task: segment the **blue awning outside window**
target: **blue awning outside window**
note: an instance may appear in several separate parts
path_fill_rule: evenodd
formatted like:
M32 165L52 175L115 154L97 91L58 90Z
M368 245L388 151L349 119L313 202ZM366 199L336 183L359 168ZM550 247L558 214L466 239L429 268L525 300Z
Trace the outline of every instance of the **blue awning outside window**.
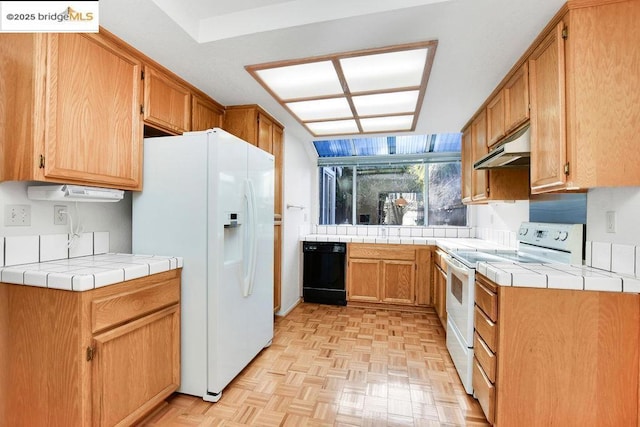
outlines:
M315 148L320 158L359 156L380 156L409 155L435 153L459 153L461 149L461 133L447 133L443 134L417 135L401 136L379 137L313 141Z

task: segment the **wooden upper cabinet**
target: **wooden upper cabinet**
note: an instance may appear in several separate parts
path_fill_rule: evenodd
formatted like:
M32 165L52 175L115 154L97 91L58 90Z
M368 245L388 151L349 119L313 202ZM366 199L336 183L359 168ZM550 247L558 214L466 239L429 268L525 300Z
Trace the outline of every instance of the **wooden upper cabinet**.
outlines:
M529 59L529 69L531 108L531 184L533 193L601 187L640 185L640 171L637 160L637 149L640 145L638 122L640 115L640 76L635 71L640 60L640 32L637 27L640 20L640 1L603 1L594 2L569 2L567 11L538 43Z
M274 210L276 215L282 215L283 207L283 157L284 153L283 146L283 129L278 126L274 126L273 132L272 153L275 158L275 177L274 200Z
M471 125L471 136L473 157L472 164L483 156L488 153L487 142L487 126L486 113L483 111L474 119ZM472 172L472 201L483 201L489 197L489 178L487 170L474 170Z
M191 131L198 131L222 127L224 116L224 107L208 99L193 93L191 99L192 104L191 113Z
M490 147L499 141L505 134L505 94L504 90L502 90L490 100L486 107L487 125L487 145Z
M473 159L472 132L472 127L469 126L463 130L462 135L461 159L462 201L464 203L470 203L472 194Z
M271 153L273 152L273 144L274 132L282 133L283 127L263 109L257 105L241 105L237 106L231 106L226 108L223 126L225 130L250 143Z
M547 36L529 58L531 109L531 187L534 192L538 190L562 188L566 181L565 166L567 162L567 156L565 112L565 66L564 43L562 33L565 27L565 23L561 21Z
M269 118L262 114L258 113L258 133L257 146L267 152L273 153L273 137L274 123Z
M462 132L462 151L461 155L462 171L462 203L469 204L486 203L490 201L511 200L525 200L530 197L529 168L511 168L484 170L475 170L472 165L487 152L487 147L484 141L485 115L483 110Z
M503 90L504 94L504 118L505 134L509 133L517 128L529 119L529 77L528 64L526 61L506 83Z
M140 113L141 85L140 80L141 62L114 37L103 31L97 34L3 34L0 40L3 59L0 63L0 84L3 88L3 95L0 100L0 111L6 112L0 127L2 166L1 176L3 180L31 180L74 183L135 190L141 189L142 143L142 119Z
M529 89L528 64L525 62L509 79L498 93L491 98L487 104L486 110L487 116L487 145L491 147L500 142L503 138L526 122L529 118Z
M168 74L149 65L145 65L144 70L144 120L147 125L175 134L180 134L190 130L191 124L191 92L189 88Z

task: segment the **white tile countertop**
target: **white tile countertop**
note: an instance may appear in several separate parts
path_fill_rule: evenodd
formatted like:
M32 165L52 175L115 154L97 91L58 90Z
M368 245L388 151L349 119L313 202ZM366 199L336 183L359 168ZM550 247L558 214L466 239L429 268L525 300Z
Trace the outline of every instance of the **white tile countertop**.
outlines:
M528 287L577 290L640 293L640 277L632 275L621 274L587 266L547 263L543 264L508 262L477 262L476 271L501 286ZM513 249L493 242L475 238L401 237L354 236L317 234L305 236L303 240L310 241L323 241L364 243L393 244L433 245L447 251L460 249L471 250L496 250Z
M7 283L51 288L75 291L84 291L183 267L183 261L182 257L175 257L110 253L40 262L15 265L0 268L0 277L2 282Z
M633 276L624 275L586 266L559 264L512 263L508 262L497 263L486 262L478 262L476 271L501 286L529 287L576 290L621 292L640 293L640 278Z
M464 249L474 250L483 249L507 250L509 247L485 240L473 238L458 238L436 237L389 237L367 236L335 235L321 234L310 234L305 236L302 240L306 241L358 243L379 244L395 244L426 245L437 246L445 250Z

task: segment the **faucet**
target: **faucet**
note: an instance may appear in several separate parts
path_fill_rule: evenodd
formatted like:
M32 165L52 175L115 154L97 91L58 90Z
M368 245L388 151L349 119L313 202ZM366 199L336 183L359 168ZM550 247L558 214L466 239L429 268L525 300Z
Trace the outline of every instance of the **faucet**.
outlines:
M381 237L386 238L387 236L387 231L386 227L380 227L380 229L379 229Z

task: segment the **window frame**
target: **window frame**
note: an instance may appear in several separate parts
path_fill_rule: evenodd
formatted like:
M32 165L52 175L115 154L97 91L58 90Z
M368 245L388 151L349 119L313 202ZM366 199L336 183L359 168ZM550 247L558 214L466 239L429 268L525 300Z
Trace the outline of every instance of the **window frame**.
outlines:
M425 165L424 171L423 188L423 205L422 207L425 224L421 227L429 227L433 226L428 223L429 217L429 182L428 175L429 165L435 163L449 163L456 162L461 163L461 152L449 152L445 153L430 153L411 155L375 156L328 157L318 159L317 167L318 167L320 179L323 179L324 172L326 167L353 167L352 175L353 183L352 200L351 225L360 225L357 221L358 216L357 207L358 181L357 183L358 166L386 166L414 164L421 164ZM320 222L322 218L319 213L318 221L322 225L336 225L334 216L333 222L329 224ZM465 226L468 226L469 220L469 211L467 208L465 216ZM319 205L319 212L323 212L324 207ZM318 194L322 190L318 186ZM435 225L436 227L441 226L446 227L446 225ZM404 227L400 224L393 226ZM334 197L334 211L335 209L335 195ZM319 197L319 201L324 200ZM379 226L382 224L375 224Z

